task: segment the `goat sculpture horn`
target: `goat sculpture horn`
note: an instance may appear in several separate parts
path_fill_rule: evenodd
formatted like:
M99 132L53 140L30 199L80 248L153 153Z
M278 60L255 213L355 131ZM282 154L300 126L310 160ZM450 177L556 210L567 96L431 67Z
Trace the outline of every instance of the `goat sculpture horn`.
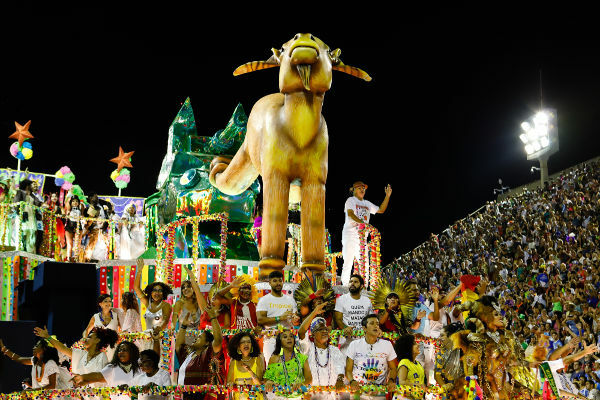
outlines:
M372 80L368 73L356 67L351 66L343 64L340 60L340 62L338 65L334 65L333 64L332 69L343 72L345 73L364 80L368 82Z
M268 60L264 61L254 61L246 63L238 67L233 73L234 76L236 76L247 73L270 68L278 67L280 66L279 57L279 53L276 49L272 49L273 54Z

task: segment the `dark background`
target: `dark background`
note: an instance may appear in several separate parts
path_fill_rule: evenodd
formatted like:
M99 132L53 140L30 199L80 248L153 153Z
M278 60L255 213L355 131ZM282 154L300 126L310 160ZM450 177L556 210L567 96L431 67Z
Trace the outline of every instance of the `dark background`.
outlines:
M32 121L34 157L22 164L35 172L55 173L62 165L70 166L83 190L116 195L117 190L108 176L116 165L107 161L118 154L118 147L134 151L132 180L124 195L143 196L152 195L167 142L167 129L186 97L190 96L200 135L211 135L225 126L238 101L248 113L257 99L278 90L276 68L233 78L232 71L244 62L269 58L271 46L278 48L298 32L311 32L333 48L341 48L344 63L365 69L374 79L368 83L338 72L323 107L330 134L329 175L327 186L327 226L333 236L333 251L341 250L340 238L347 188L357 179L369 184L366 198L378 204L383 200L385 184L390 183L394 189L388 212L371 218L372 223L382 231L384 264L404 253L492 198L499 177L511 188L540 178L532 174L518 135L520 123L540 107L540 68L543 73L543 103L558 110L560 152L549 159L550 174L600 154L600 137L597 133L600 83L597 38L590 10L541 7L531 10L504 8L477 9L467 6L421 9L403 7L394 11L374 3L336 4L329 10L316 3L290 3L287 9L249 4L243 7L224 2L211 4L179 5L168 8L40 8L27 3L1 13L2 71L0 78L0 131L7 136L14 131L14 121ZM0 165L16 168L16 160L9 155L7 138Z

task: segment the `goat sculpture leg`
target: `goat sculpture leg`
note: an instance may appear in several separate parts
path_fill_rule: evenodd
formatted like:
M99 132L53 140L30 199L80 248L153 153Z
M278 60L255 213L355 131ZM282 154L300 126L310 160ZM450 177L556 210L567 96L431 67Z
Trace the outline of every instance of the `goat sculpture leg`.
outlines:
M325 184L318 181L307 181L303 180L301 188L302 207L301 218L302 240L302 255L303 263L302 268L310 270L316 273L322 273L325 268L324 262L325 250Z
M279 272L284 268L285 264L283 259L285 246L287 224L289 189L290 183L287 177L277 171L273 171L267 176L263 176L263 214L262 231L261 254L261 260L259 264L259 279L266 280L271 272L278 270Z
M225 157L215 157L211 163L211 168L209 178L210 183L224 193L230 195L238 195L248 188L256 179L259 174L251 161L244 142L244 143L230 162Z

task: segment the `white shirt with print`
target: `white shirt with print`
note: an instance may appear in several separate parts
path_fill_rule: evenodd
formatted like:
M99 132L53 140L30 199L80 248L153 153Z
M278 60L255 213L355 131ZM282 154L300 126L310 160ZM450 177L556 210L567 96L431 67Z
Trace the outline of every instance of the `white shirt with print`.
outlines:
M397 358L392 343L384 339L380 339L372 345L367 343L365 337L351 342L346 353L348 357L353 360L353 379L362 384L374 384L381 385L386 383L389 370L388 366L388 362Z
M365 223L369 223L370 218L370 214L374 214L379 211L379 207L367 200L360 200L354 196L352 196L346 200L344 208L345 218L345 222L343 228L343 235L358 235L358 228L359 224L353 220L348 215L348 210L352 210L357 218L361 220Z

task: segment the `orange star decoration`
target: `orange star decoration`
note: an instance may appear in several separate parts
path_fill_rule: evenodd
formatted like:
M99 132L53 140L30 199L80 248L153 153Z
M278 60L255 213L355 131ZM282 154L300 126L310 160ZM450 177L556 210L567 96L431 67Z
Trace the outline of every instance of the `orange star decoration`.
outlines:
M31 119L23 126L18 123L15 120L15 126L17 130L11 135L8 137L12 139L17 139L19 143L20 148L26 139L30 139L35 137L29 132L29 128L31 123Z
M131 156L134 154L134 151L129 152L125 153L121 147L119 147L119 155L116 157L110 160L110 161L115 163L118 164L117 171L120 171L122 168L127 167L131 168L133 167L130 161Z

